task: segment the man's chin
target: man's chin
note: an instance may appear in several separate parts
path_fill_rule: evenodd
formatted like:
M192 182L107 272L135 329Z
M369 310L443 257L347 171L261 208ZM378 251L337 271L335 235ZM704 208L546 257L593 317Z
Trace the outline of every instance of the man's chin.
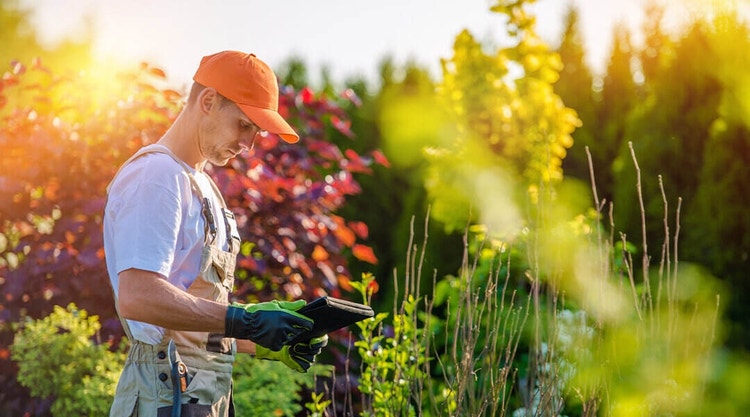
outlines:
M209 160L210 163L215 166L226 166L231 158L227 158L225 159L213 159Z

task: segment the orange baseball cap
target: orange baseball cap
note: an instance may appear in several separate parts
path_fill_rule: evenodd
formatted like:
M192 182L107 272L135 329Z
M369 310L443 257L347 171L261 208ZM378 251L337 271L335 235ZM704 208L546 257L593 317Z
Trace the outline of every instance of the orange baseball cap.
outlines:
M296 143L300 137L278 112L278 82L275 75L268 65L254 55L236 51L223 51L203 58L193 78L195 82L216 89L220 94L233 102L256 124L263 130L279 135L282 139L289 143Z

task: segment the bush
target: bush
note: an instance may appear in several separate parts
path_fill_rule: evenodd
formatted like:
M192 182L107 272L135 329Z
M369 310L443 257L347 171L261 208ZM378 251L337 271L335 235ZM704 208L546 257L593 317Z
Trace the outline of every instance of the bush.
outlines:
M281 362L275 362L258 360L248 355L238 355L233 371L234 387L233 396L236 414L240 416L279 416L292 417L301 412L302 392L305 388L314 388L316 372L330 373L327 368L316 364L306 373L299 373L290 369Z
M98 416L107 415L113 399L118 378L126 356L119 347L113 352L108 345L96 343L100 326L97 316L89 316L85 310L80 310L72 303L66 309L56 305L52 314L40 320L28 320L22 324L11 347L11 357L19 366L18 381L30 390L32 397L54 397L51 411L54 416Z

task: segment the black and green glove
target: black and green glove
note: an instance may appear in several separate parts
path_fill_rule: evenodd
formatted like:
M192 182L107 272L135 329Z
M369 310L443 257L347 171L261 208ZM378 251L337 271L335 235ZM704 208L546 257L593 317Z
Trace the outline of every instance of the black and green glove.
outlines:
M315 358L327 344L329 336L325 335L303 342L299 342L293 345L283 346L280 350L275 351L256 345L256 358L275 361L280 361L292 369L302 373L306 372L313 363Z
M228 308L225 320L225 336L241 339L248 339L263 347L277 351L290 341L303 332L311 330L313 326L313 320L296 312L307 303L303 300L292 302L275 300L256 304L247 304L233 303Z

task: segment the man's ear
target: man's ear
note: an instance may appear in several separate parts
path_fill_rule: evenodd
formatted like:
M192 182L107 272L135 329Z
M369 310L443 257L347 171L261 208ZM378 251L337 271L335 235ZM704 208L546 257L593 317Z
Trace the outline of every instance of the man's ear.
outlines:
M214 88L208 87L202 90L198 95L197 102L201 111L205 113L209 113L214 106L218 105L219 96L217 91Z

